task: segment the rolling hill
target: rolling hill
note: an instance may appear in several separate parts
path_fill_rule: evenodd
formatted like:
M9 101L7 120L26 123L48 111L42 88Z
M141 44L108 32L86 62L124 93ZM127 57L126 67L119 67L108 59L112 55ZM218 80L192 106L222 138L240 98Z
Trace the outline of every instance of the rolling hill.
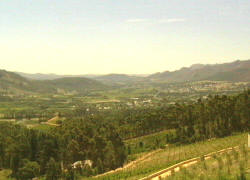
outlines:
M0 70L0 92L11 93L15 93L13 94L20 93L31 93L32 91L32 82L31 82L23 77L20 76L14 73L3 70Z
M0 70L0 91L16 92L21 93L46 93L67 92L74 92L79 93L92 90L103 90L107 89L111 87L120 87L128 85L147 84L151 84L155 82L161 82L159 83L170 82L201 81L203 80L220 81L231 81L235 82L242 81L250 81L250 59L245 61L235 61L231 63L218 64L210 65L196 64L189 67L185 67L175 71L167 71L160 73L153 74L146 77L141 76L120 74L96 75L78 75L73 76L69 75L41 74L32 74L18 73L9 72L4 70Z
M98 75L93 74L79 75L59 75L51 73L49 74L36 73L34 74L29 73L17 72L13 72L15 73L22 76L23 77L28 78L26 79L37 80L53 80L63 78L69 77L67 78L77 77L94 78L98 76Z
M95 90L101 90L106 89L109 87L106 85L102 84L102 83L95 80L81 77L68 77L60 78L52 80L33 80L27 79L15 73L6 71L4 70L0 70L0 92L15 94L39 93L55 93L60 91L61 92L72 92L81 93L86 91Z
M112 84L121 84L139 80L146 76L147 75L135 75L117 74L98 75L94 74L78 75L66 75L48 74L44 74L38 73L34 74L19 72L14 72L28 79L35 80L53 80L63 78L73 78L73 77L77 78L82 77L96 80L107 83Z
M108 88L108 86L103 84L102 83L92 79L80 77L65 77L63 78L56 79L54 80L41 81L38 83L46 84L50 86L51 87L64 90L67 91L75 91L80 93L81 92L93 90L103 90Z
M126 84L131 82L140 81L138 80L142 80L145 78L138 76L122 74L109 74L107 75L93 77L93 79L103 82L111 84L121 84L119 85Z
M37 80L52 80L65 77L65 76L58 75L54 74L47 74L37 73L33 74L20 72L14 72L17 74L28 79Z

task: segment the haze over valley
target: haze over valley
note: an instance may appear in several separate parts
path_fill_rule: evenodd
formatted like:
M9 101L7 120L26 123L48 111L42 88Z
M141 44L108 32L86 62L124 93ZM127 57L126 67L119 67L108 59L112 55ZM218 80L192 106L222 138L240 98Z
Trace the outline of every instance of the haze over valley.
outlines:
M172 1L160 0L127 1L107 0L52 0L14 0L0 2L0 50L0 180L198 180L215 179L245 180L250 179L250 148L250 53L250 1L238 0L221 1L217 0L176 0Z

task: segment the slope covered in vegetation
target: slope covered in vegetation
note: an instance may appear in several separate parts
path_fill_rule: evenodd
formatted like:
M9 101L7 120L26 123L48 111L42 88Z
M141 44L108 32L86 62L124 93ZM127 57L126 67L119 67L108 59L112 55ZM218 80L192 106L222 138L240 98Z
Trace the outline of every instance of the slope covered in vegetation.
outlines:
M212 141L211 140L249 131L250 107L250 99L249 101L250 89L240 94L231 96L208 96L207 99L203 99L190 103L178 103L171 105L162 103L154 106L145 106L134 108L123 107L118 105L114 109L98 111L95 106L80 106L71 111L59 115L65 118L58 126L51 128L46 131L41 131L27 128L13 123L0 122L0 157L1 161L0 168L12 169L12 177L25 177L30 176L34 177L38 176L53 177L77 177L77 174L85 177L98 174L121 167L127 162L136 158L138 153L143 153L160 148L165 149L167 143L170 147L155 154L154 158L143 161L142 166L136 166L137 169L128 169L124 172L108 176L112 179L120 177L129 177L136 179L165 168L177 162L227 147L236 145L244 139L245 135L235 137L231 142L230 137L226 142L218 140ZM93 166L84 170L78 169L72 169L72 163L85 160L89 160L93 162ZM157 136L150 135L145 138L138 138L135 140L125 140L128 139L138 137L154 133L163 130L167 130ZM188 151L196 151L203 147L204 151L187 155ZM205 140L209 145L201 146ZM173 151L166 151L173 148ZM177 158L176 151L179 151ZM172 156L174 159L167 159Z
M90 121L82 119L76 119L62 125L60 128L55 128L48 132L43 132L36 130L28 129L24 127L10 123L4 122L0 122L0 168L11 169L12 173L11 176L20 179L26 180L31 178L45 175L47 179L54 178L64 177L64 178L73 176L71 164L77 161L90 160L93 162L93 166L85 175L100 173L116 168L122 165L126 158L126 156L123 143L113 128L108 125L97 125Z
M33 80L27 79L15 73L10 72L2 70L0 70L0 93L5 94L24 94L45 93L59 93L57 92L66 93L83 93L88 91L97 90L104 90L108 88L109 87L95 80L81 77L69 77L61 78L53 80Z

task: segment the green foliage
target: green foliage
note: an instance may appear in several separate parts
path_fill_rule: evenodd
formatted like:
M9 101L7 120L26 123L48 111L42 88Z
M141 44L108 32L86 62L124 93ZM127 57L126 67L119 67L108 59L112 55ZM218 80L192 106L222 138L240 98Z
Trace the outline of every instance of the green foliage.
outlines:
M186 144L205 141L207 139L220 138L249 130L248 122L250 118L249 109L250 109L249 96L250 91L246 91L236 96L211 96L204 100L201 99L196 102L188 103L178 103L174 105L169 105L164 103L156 104L153 106L135 106L132 108L124 106L120 103L115 104L110 110L99 110L95 104L82 104L81 100L71 100L75 102L65 105L65 97L50 98L40 99L33 103L30 99L25 101L25 98L11 99L16 103L20 101L18 107L12 109L10 102L1 102L7 110L4 115L4 118L15 118L18 123L27 125L23 119L26 119L34 129L29 129L21 125L3 122L0 122L0 168L4 168L11 169L13 177L21 176L25 178L30 178L34 176L47 176L46 179L57 179L61 177L75 178L79 174L86 176L93 175L121 167L127 162L127 153L130 160L135 159L141 153L161 148L165 151L168 143L174 149L173 152L168 151L164 164L142 168L135 172L125 173L124 177L129 177L131 174L140 176L158 170L188 157L187 152L183 152L182 145ZM77 171L71 167L73 162L88 160L93 161L93 167L84 171ZM38 123L49 119L59 113L61 118L64 118L59 127L49 128L48 125ZM218 160L218 166L221 170L225 164ZM27 107L35 106L36 104L40 105L31 110ZM79 105L71 109L66 108L74 106L77 101ZM239 159L236 150L234 160ZM205 154L197 153L198 157ZM59 81L58 83L65 85L64 82ZM158 91L152 88L153 93ZM31 119L34 117L38 118L38 120ZM115 177L120 179L120 174ZM246 161L248 156L246 151Z
M68 150L63 157L63 161L68 163L72 163L80 160L84 160L88 159L93 161L95 166L100 170L106 171L112 169L122 166L126 159L126 155L125 146L122 141L119 135L113 126L108 124L102 125L97 117L90 116L89 118L77 118L70 121L64 121L59 129L55 132L59 134L57 135L62 138L63 144L63 149ZM99 165L102 167L97 167Z
M47 163L46 170L46 180L55 180L59 179L59 178L61 175L61 171L60 164L55 162L54 158L50 158L49 162Z
M10 168L12 171L12 176L17 177L30 178L34 176L46 175L46 179L58 179L61 175L61 161L65 169L71 169L71 164L77 161L90 160L94 163L92 168L97 168L99 173L122 166L126 158L125 147L121 139L113 127L109 125L103 125L82 119L74 119L74 120L63 123L61 128L57 129L53 129L47 132L40 131L26 128L22 126L11 123L4 122L0 122L0 168ZM90 172L84 175L90 175L96 172L89 170ZM31 171L32 167L34 171Z
M5 170L7 169L3 170L0 170L0 179L3 180L14 180L14 179L10 177L11 173L11 170Z
M247 133L243 134L240 134L223 138L219 138L190 144L184 144L176 146L175 145L171 145L162 150L158 150L158 151L152 154L144 160L139 161L134 165L128 168L103 176L96 178L87 178L85 179L107 180L125 179L129 180L133 180L140 179L149 175L157 172L173 165L180 162L197 157L201 157L208 154L227 148L239 145L245 143L247 139ZM218 175L217 170L218 170L217 166L218 164L216 159L211 158L210 160L206 160L207 171L214 173L214 175ZM199 171L200 167L205 174L203 179L207 179L203 163L200 163L198 168L195 169L195 171ZM189 172L189 174L192 174L196 177L192 177L188 178L186 175L187 180L195 179L200 177L198 173ZM176 179L183 179L178 176L179 172L175 172ZM213 164L216 165L216 169L211 165L209 161L213 161ZM190 166L190 168L195 167L195 166ZM233 154L229 155L233 157Z
M195 103L186 105L177 105L175 110L176 114L175 116L178 123L176 130L176 138L171 142L189 143L217 137L223 137L231 135L235 132L240 132L249 130L248 122L250 118L250 97L250 90L249 90L239 95L230 97L231 96L210 96L206 101L199 100Z
M40 174L40 167L38 163L36 162L34 162L27 160L24 159L22 164L18 171L18 178L22 180L27 180L31 179L35 177L38 177Z
M33 173L28 172L30 167L36 167L37 163L41 167L40 172L42 175L44 172L44 168L46 164L50 157L52 157L58 160L60 152L57 139L53 134L43 133L39 131L28 129L22 126L10 123L0 122L0 129L1 149L0 158L2 163L0 164L2 168L10 168L12 171L12 176L17 177L21 174L23 176L30 175ZM37 171L34 171L33 175L36 175Z

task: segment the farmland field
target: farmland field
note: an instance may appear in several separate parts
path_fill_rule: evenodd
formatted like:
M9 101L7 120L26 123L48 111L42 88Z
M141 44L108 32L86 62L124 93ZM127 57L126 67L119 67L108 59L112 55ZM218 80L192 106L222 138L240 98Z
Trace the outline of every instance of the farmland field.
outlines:
M230 151L221 155L214 155L211 159L204 161L199 162L197 165L189 166L191 167L181 169L181 171L169 177L164 179L165 180L175 180L184 179L188 180L209 179L227 179L231 180L236 179L250 179L250 162L249 160L250 156L250 152L249 148L245 145L245 146L241 145L237 150Z
M132 180L136 180L147 176L170 166L179 162L196 157L200 157L209 153L230 147L241 145L247 142L247 134L239 134L233 136L205 141L187 145L175 146L170 146L163 149L144 160L127 169L121 170L113 173L106 176L101 176L93 179L100 180L125 179ZM92 179L94 178L82 178L85 179Z

